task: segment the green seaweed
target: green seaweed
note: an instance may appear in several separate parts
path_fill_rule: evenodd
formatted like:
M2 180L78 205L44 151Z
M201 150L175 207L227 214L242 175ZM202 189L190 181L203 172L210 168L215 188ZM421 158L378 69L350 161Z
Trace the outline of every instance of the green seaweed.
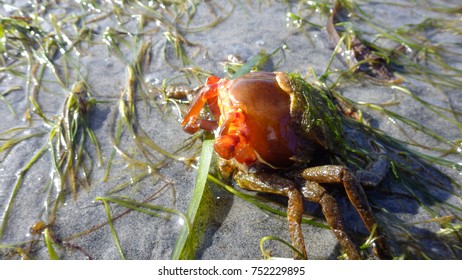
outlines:
M207 177L209 170L213 153L213 147L214 139L207 139L209 140L204 140L201 149L201 154L199 160L198 170L195 184L193 192L186 214L193 226L188 231L186 226L183 228L178 237L172 255L172 259L195 259L196 255L196 251L201 237L204 230L204 226L208 218L209 199L207 199Z

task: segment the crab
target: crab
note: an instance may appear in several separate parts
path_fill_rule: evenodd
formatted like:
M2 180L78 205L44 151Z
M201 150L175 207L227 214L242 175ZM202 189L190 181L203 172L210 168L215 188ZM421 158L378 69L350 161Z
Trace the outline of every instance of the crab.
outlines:
M214 150L222 160L221 172L231 177L243 189L286 196L288 198L287 215L288 225L292 243L299 253L294 253L294 258L307 258L307 254L301 224L305 200L320 204L322 212L348 259L361 259L362 255L348 234L342 215L334 197L325 189L329 185L343 185L351 204L355 207L368 231L374 236L373 249L376 256L382 259L392 258L383 230L377 224L362 185L377 185L384 178L388 168L387 161L380 156L370 169L354 172L341 165L331 165L311 166L317 156L324 152L346 157L343 128L340 114L328 92L321 90L302 79L299 75L281 72L252 72L232 80L212 76L208 77L204 86L200 88L182 122L183 129L188 133L194 133L201 129L215 132ZM212 116L203 118L201 112L207 103Z

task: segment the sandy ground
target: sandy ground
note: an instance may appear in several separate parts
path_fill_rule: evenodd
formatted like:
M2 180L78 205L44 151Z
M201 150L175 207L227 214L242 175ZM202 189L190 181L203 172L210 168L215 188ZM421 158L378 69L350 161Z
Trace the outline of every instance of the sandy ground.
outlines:
M58 20L72 14L85 14L86 26L94 31L93 39L97 44L82 44L79 55L75 50L65 55L73 62L67 85L60 85L48 67L44 72L43 87L37 92L37 99L48 118L61 113L67 93L74 81L84 78L91 87L92 96L99 102L90 115L90 121L101 146L104 165L94 164L89 187L80 187L74 199L71 194L66 195L51 229L58 240L65 240L73 246L57 248L59 257L65 259L83 259L89 256L95 259L116 259L120 258L108 225L104 205L94 199L106 195L114 187L131 180L147 168L132 168L118 153L114 159L109 181L103 181L105 168L111 154L118 100L127 83L127 66L133 62L140 43L151 42L150 63L144 67L145 83L152 91L147 93L158 106L149 106L143 101L137 102L138 123L155 143L167 151L175 151L189 136L180 128L178 112L172 103L162 104L157 89L165 81L172 85L194 88L204 81L204 77L188 79L184 73L197 69L219 76L224 76L223 62L231 55L246 60L264 51L269 53L284 47L272 58L270 68L305 75L312 71L320 76L325 70L334 51L324 27L327 18L296 3L289 4L248 1L212 1L197 5L197 10L183 34L190 44L185 47L186 53L193 63L182 65L170 43L166 42L169 32L162 21L148 21L144 36L124 36L127 44L121 44L121 57L104 44L104 32L110 29L136 34L138 17L121 16L119 25L114 15L92 21L105 14L103 3L100 11L88 12L91 6L65 5L49 8L49 14L54 14ZM209 193L210 205L208 221L196 257L200 259L258 259L262 257L259 247L260 238L270 235L290 241L285 218L264 211L211 183ZM38 240L29 256L46 260L49 256L42 237L30 235L29 228L39 220L48 221L50 210L45 202L53 202L57 180L52 170L50 153L46 153L26 174L15 198L1 244L17 244L24 241ZM183 222L178 216L161 214L161 218L131 211L113 222L125 257L129 259L169 259ZM178 161L170 160L150 176L113 195L126 196L139 201L156 194L152 204L173 208L181 212L186 212L194 185L196 170ZM460 130L449 121L436 117L419 102L395 88L366 79L340 85L338 91L345 96L357 101L373 103L395 102L392 110L429 127L448 139L460 139ZM419 6L413 2L400 6L371 3L360 2L362 10L384 23L384 27L394 29L420 23L425 19L442 17L446 14L428 10L428 6L456 7L456 1L441 1ZM48 133L16 144L8 153L0 153L0 212L4 212L20 171L34 154L47 142ZM1 71L0 93L13 86L21 86L19 90L5 96L18 116L13 115L4 102L0 102L0 131L28 125L22 117L30 104L25 97L28 89L27 78L17 77ZM419 77L404 76L406 81L403 85L424 100L436 105L461 111L461 91L453 88L434 86ZM340 249L332 231L310 225L303 225L309 259L336 259L340 254ZM376 198L376 207L389 209L409 225L433 218L419 203L397 200L393 196ZM461 251L444 253L445 248L439 245L435 234L442 228L437 224L425 224L417 229L425 232L426 250L440 251L441 258L461 258ZM341 191L337 200L345 212L345 219L353 232L359 232L358 239L363 240L364 228ZM390 120L378 113L363 107L373 126L399 138L403 136ZM6 2L0 10L2 16L18 15L18 9L31 13L35 9L24 1ZM431 41L451 46L453 53L461 53L461 46L455 43L450 31L431 35ZM270 241L264 244L274 257L292 257L291 251L281 243ZM143 160L127 131L119 146L135 158ZM306 23L299 27L286 17L289 11L300 14L321 27L315 27ZM33 114L30 131L49 131L49 127ZM440 144L414 130L407 130L410 134L421 142L432 146ZM316 205L306 204L307 212L323 223L323 219ZM462 208L460 197L442 195L445 202ZM336 56L330 69L345 69L346 65ZM442 172L449 174L460 183L460 176L457 171L441 168ZM72 34L71 20L62 20L63 30ZM458 56L447 60L457 69L462 69ZM113 217L127 209L111 204ZM197 156L197 148L181 152L181 156ZM48 14L43 17L43 29L51 29ZM58 70L64 69L62 55L55 60ZM90 157L95 157L95 147L88 142L87 147ZM102 226L78 237L73 236L98 225ZM19 65L18 70L29 73L25 65ZM460 154L448 159L460 162ZM200 29L217 20L216 26ZM374 32L364 34L367 39L373 38ZM395 250L399 256L400 246L397 241ZM185 26L183 22L175 22L180 29ZM3 258L15 257L5 251ZM368 32L371 28L366 25L361 28ZM163 159L157 154L151 158ZM387 182L393 185L391 175ZM453 189L454 193L460 193L460 189ZM439 177L439 171L431 169Z

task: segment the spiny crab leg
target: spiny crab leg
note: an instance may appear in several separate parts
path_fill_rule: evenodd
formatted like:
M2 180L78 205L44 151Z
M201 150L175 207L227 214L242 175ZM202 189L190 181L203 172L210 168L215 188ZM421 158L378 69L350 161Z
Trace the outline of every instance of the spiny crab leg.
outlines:
M207 102L209 103L212 113L216 116L216 102L218 94L218 86L217 82L220 81L218 77L210 76L212 77L207 78L206 85L201 88L199 92L194 98L188 111L184 117L183 121L181 124L185 132L192 134L196 132L200 129L211 131L215 130L218 126L218 122L215 120L211 120L199 119L200 112Z

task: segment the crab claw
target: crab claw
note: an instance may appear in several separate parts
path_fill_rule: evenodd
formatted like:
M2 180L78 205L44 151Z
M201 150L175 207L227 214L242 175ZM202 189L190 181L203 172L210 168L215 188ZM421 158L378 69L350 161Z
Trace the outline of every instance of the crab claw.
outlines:
M218 87L217 82L221 79L215 76L211 76L207 78L206 85L201 88L199 92L194 98L188 111L184 117L183 122L180 124L185 132L192 134L196 132L200 129L211 131L215 130L218 126L218 122L214 120L209 120L199 119L199 114L207 101L211 110L215 117L219 116L219 110L216 104L217 103Z

